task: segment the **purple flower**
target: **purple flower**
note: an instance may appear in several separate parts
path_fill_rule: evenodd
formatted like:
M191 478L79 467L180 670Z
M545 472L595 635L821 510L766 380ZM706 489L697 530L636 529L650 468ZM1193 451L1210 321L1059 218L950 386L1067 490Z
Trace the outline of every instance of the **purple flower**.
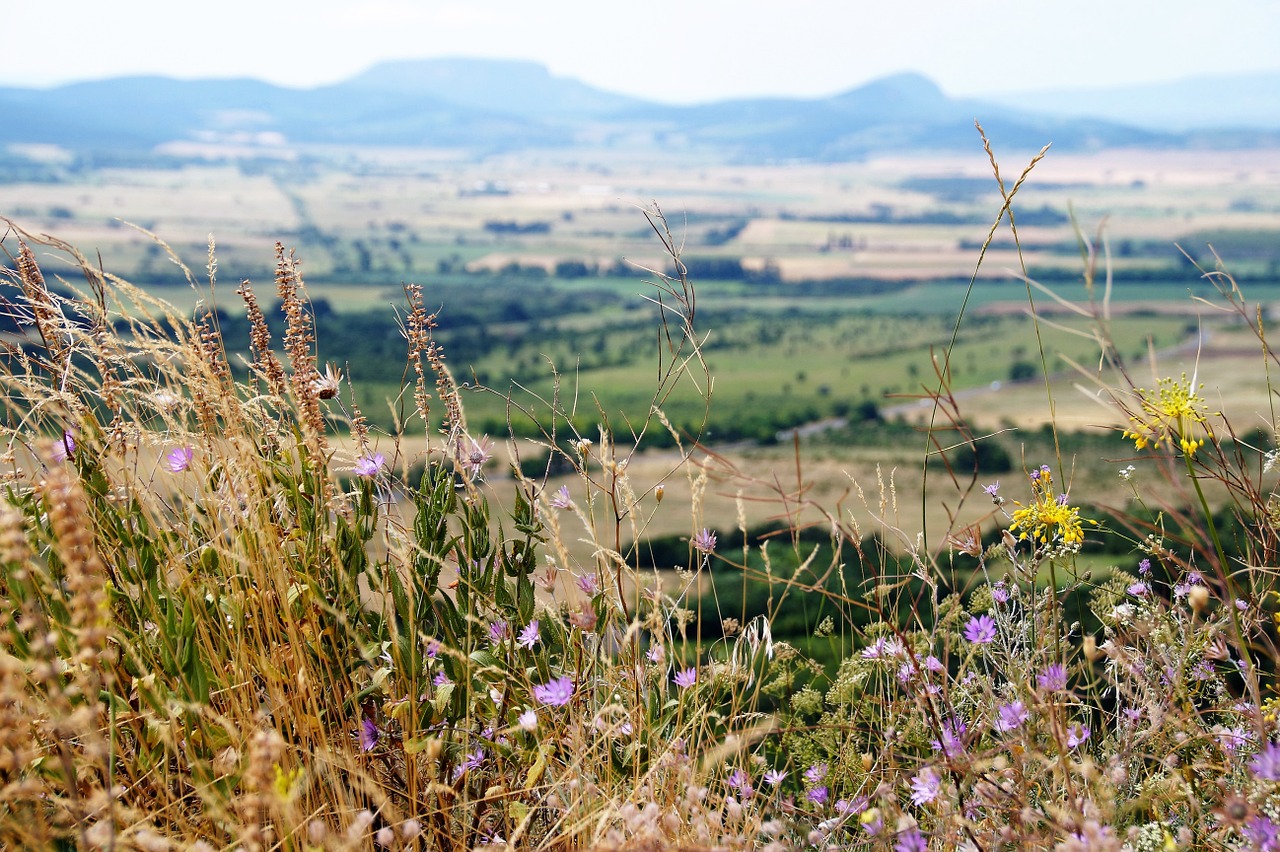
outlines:
M435 686L439 687L453 683L444 671L440 671L434 676L432 681Z
M997 630L995 620L989 615L984 614L970 619L964 630L964 637L969 641L976 644L989 644L997 637Z
M1042 670L1037 677L1037 684L1040 690L1047 692L1055 692L1065 690L1067 679L1065 669L1061 663L1053 663Z
M692 542L694 548L698 551L705 554L709 554L714 552L717 544L717 538L715 533L703 528L694 538Z
M1144 596L1148 594L1150 590L1148 585L1142 581L1138 581L1128 586L1127 591L1130 594L1136 596Z
M1014 731L1021 727L1031 716L1021 701L1015 701L1008 704L1001 705L998 709L997 717L993 725L996 731L1004 733Z
M357 476L365 478L372 478L377 476L385 464L385 456L379 452L371 455L365 455L358 458L354 467L353 471Z
M946 757L955 758L964 754L964 744L963 740L967 729L965 723L958 719L953 718L943 721L942 728L939 738L930 742L933 750L942 752Z
M188 469L194 455L193 447L180 447L172 450L165 457L164 464L167 470L173 473L180 473Z
M570 494L567 485L562 485L555 493L549 501L550 505L554 508L563 510L569 508L571 504Z
M1138 568L1140 575L1145 576L1150 574L1151 570L1151 564L1150 559L1144 558L1138 563Z
M1089 728L1078 723L1070 726L1067 731L1067 746L1070 748L1075 748L1081 745L1089 738L1091 733Z
M817 784L823 780L826 776L828 771L828 764L823 763L810 766L804 773L805 781L810 784Z
M479 749L467 755L466 759L454 771L454 778L455 780L470 770L479 768L482 764L485 758L485 753L483 749Z
M696 667L691 667L676 673L673 678L674 684L682 689L687 689L691 687L696 683L697 677L697 671Z
M788 772L776 769L770 769L764 773L763 780L772 787L778 787L787 776Z
M898 835L897 841L894 846L895 852L927 852L927 841L917 828L911 828Z
M54 441L50 450L50 457L56 462L64 462L73 455L76 449L76 442L73 434L69 430L64 432L61 438Z
M1000 482L998 480L985 486L981 489L987 494L993 498L997 498L1000 486Z
M540 638L539 620L535 619L530 622L520 633L517 642L518 646L531 650L538 642Z
M920 806L932 802L939 794L941 786L941 778L930 768L926 767L910 780L910 785L912 792L910 797L913 805Z
M828 801L829 795L829 789L825 786L821 786L810 789L806 794L806 797L815 804L820 805L824 805Z
M655 644L646 651L646 657L648 661L654 664L661 664L665 658L665 652L664 647L660 644Z
M991 588L991 594L994 601L998 603L1007 603L1010 598L1010 594L1003 580L996 582Z
M1253 739L1253 733L1241 727L1227 728L1223 727L1216 731L1215 735L1224 751L1228 753L1234 753Z
M927 669L936 673L940 673L945 671L945 667L937 657L933 655L930 655L925 658L925 665Z
M365 718L362 721L359 736L360 749L364 752L369 752L375 748L380 738L380 733L375 723L371 719Z
M428 659L434 659L442 646L438 639L432 638L426 644L425 653Z
M1273 743L1268 743L1266 747L1256 755L1250 763L1250 770L1256 778L1264 780L1280 780L1280 747Z
M575 688L575 684L571 678L566 676L551 680L546 685L535 686L533 691L535 699L546 705L559 707L568 704L572 698Z
M1280 827L1273 823L1269 817L1259 815L1255 815L1248 820L1244 826L1242 833L1249 842L1254 850L1269 852L1280 849Z
M596 574L587 574L576 578L576 585L583 593L593 597L599 590L599 582Z
M511 636L510 624L504 620L499 620L489 625L488 630L491 641L496 644L504 641Z

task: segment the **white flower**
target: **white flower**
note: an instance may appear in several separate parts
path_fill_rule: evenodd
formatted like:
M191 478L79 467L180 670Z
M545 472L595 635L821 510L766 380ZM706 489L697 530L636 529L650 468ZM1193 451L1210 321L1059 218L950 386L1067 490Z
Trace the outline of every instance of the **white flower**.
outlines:
M1135 471L1137 469L1131 464L1126 467L1120 469L1119 476L1124 480L1129 480Z

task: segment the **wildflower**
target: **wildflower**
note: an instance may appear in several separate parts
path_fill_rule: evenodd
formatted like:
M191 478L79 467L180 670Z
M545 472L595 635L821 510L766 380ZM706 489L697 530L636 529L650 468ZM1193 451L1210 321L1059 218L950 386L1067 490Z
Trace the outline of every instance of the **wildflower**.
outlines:
M584 593L593 597L599 590L599 582L596 574L587 574L576 578L576 586Z
M969 641L976 644L989 644L997 637L997 630L995 620L989 615L984 614L970 619L964 630L964 637Z
M764 773L763 778L764 782L775 788L781 784L788 774L785 770L771 769Z
M826 776L829 768L827 763L822 763L811 766L805 771L803 776L806 782L810 784L817 784L823 780Z
M372 478L377 476L385 464L385 456L379 452L371 455L366 455L358 458L352 471L358 476L364 478Z
M884 826L883 816L879 808L870 808L860 815L859 820L865 831L872 836L878 835Z
M1256 778L1264 780L1280 780L1280 747L1273 743L1268 743L1265 748L1256 755L1250 763L1249 768Z
M730 775L726 783L731 789L740 790L745 786L749 786L749 775L741 769L735 769Z
M820 786L811 789L806 793L806 797L812 802L820 806L826 804L829 798L829 789L825 786Z
M1067 678L1064 666L1060 663L1053 663L1043 669L1037 676L1037 684L1039 689L1048 693L1061 691L1066 688Z
M535 710L529 708L518 717L518 723L521 729L531 733L537 729L538 723L538 718Z
M73 433L69 430L64 432L61 438L54 441L50 450L50 456L52 460L59 463L64 462L75 454L76 446L76 442Z
M1149 587L1145 582L1139 581L1128 586L1127 592L1132 595L1141 597L1147 595L1150 591Z
M993 727L999 732L1006 733L1016 730L1029 719L1030 715L1020 700L999 706Z
M570 614L569 618L570 624L574 627L587 632L592 632L597 624L598 618L595 612L587 602L583 602L579 608Z
M442 646L438 639L433 638L428 640L425 649L425 654L428 659L434 659L438 654Z
M1151 570L1151 563L1149 558L1143 558L1138 565L1139 574L1144 577L1150 574Z
M1275 850L1280 849L1280 828L1269 817L1261 815L1254 815L1243 827L1242 832L1251 845L1252 850Z
M991 592L992 598L995 602L1003 604L1009 602L1010 595L1004 581L1000 580L995 583L991 588Z
M693 547L698 551L705 554L709 554L714 552L717 544L717 538L714 532L710 531L704 527L692 541Z
M682 689L687 689L695 684L697 679L697 671L696 667L691 667L678 672L674 675L673 680L674 684Z
M479 768L483 763L486 756L484 749L479 749L467 755L466 759L454 771L454 781L470 770Z
M1089 738L1091 733L1089 728L1078 723L1070 725L1067 731L1067 746L1070 748L1075 748L1081 745Z
M894 847L895 852L927 852L927 841L918 829L913 827L901 833L898 837Z
M962 756L964 752L964 744L963 739L967 729L963 721L953 718L943 721L941 732L938 739L933 740L930 744L934 751L940 751L945 757L954 758Z
M521 632L517 640L517 645L530 650L537 644L540 638L539 620L535 619L530 622Z
M180 447L172 450L165 457L164 464L167 470L173 473L180 473L188 469L194 455L193 447Z
M998 499L999 495L1000 482L998 480L983 487L984 492L994 499Z
M1131 464L1126 467L1120 469L1119 476L1124 480L1128 481L1136 470L1136 468Z
M444 671L440 671L433 677L432 681L435 686L439 687L451 684L452 682L448 676Z
M568 509L571 504L571 500L568 487L567 485L562 485L551 498L549 502L552 507L558 509Z
M572 698L576 686L570 677L565 676L551 681L544 685L535 686L533 691L535 699L544 705L560 707L568 704Z
M491 641L495 644L500 643L511 637L511 631L509 623L503 619L489 624L488 631Z
M484 466L492 457L492 445L487 435L478 441L468 437L465 444L462 438L458 439L455 449L457 463L473 479L480 475Z
M338 396L342 374L340 370L331 363L326 365L326 372L322 375L318 375L311 383L311 389L319 399L332 399Z
M1253 737L1252 733L1243 727L1235 727L1231 728L1219 727L1214 732L1221 748L1228 753L1234 753L1240 748L1248 743Z
M1069 550L1077 550L1083 542L1083 523L1097 524L1093 520L1079 518L1079 508L1070 506L1065 494L1054 496L1052 488L1052 475L1047 465L1031 473L1033 501L1029 506L1021 506L1013 514L1009 529L1011 533L1020 530L1017 536L1019 540L1029 539L1035 544L1047 546L1054 545Z
M366 752L372 751L376 746L380 738L380 734L379 730L374 722L367 718L363 718L359 734L359 740L361 751Z
M1194 391L1184 372L1180 380L1168 378L1159 380L1157 389L1138 389L1141 412L1131 417L1132 428L1123 432L1124 438L1132 439L1138 451L1149 445L1158 450L1162 443L1172 444L1175 440L1185 456L1193 457L1206 440L1192 437L1192 433L1203 427L1207 436L1212 438L1213 434L1207 423L1209 413L1203 399Z
M911 779L910 784L912 791L910 798L913 804L920 806L933 801L939 795L941 784L941 779L931 768L927 767Z
M665 658L665 652L664 647L660 644L655 644L646 651L646 657L650 663L661 665Z
M936 673L940 673L945 671L945 667L937 657L933 655L930 655L925 658L925 665L927 669Z

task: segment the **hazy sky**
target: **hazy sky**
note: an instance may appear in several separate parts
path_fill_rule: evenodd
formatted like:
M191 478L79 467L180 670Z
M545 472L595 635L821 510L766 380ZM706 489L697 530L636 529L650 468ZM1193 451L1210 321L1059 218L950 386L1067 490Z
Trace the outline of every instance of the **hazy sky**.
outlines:
M1173 80L1195 74L1280 69L1280 0L876 0L637 0L371 0L221 0L210 4L177 0L54 0L9 4L2 17L6 37L0 53L0 85L40 85L136 73L159 73L180 77L252 76L285 85L308 86L344 79L382 59L457 56L537 59L553 71L610 90L675 103L757 94L827 95L899 70L920 70L954 95Z

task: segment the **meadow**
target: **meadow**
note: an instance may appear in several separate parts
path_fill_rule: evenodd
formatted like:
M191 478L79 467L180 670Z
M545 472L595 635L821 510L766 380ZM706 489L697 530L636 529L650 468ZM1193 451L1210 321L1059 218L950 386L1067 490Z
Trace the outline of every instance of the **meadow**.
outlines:
M410 153L373 162L200 165L12 187L6 283L4 501L0 509L0 841L15 848L260 849L1280 849L1280 753L1275 712L1276 455L1268 300L1275 294L1270 154L1243 151L1211 169L1170 151L1041 160L1014 204L978 160L782 167L430 161ZM615 203L621 185L688 200L682 215ZM1205 247L1160 245L1174 227L1182 238L1211 236L1243 255L1240 268ZM106 218L136 204L165 244ZM284 220L273 262L262 263L260 241ZM1080 226L1109 204L1116 218L1103 230Z

